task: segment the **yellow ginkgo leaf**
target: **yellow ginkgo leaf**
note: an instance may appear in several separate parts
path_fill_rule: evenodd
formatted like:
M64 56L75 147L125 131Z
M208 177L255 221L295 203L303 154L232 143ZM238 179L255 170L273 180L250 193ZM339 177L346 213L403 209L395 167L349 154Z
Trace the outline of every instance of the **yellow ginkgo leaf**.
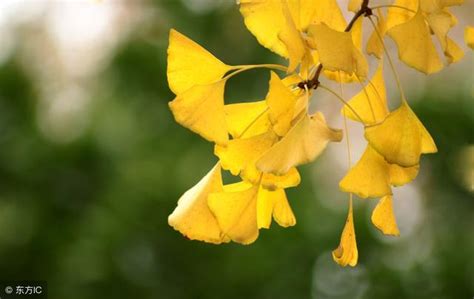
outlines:
M193 41L175 30L171 28L169 36L168 58L167 75L170 89L177 95L196 85L203 85L212 83L222 78L225 73L232 69L231 67L223 63L209 52Z
M188 238L194 240L198 240L217 244L230 241L223 234L214 216L208 208L207 198L210 193L223 191L220 165L218 163L199 183L182 195L178 202L178 205L173 212L168 218L168 224Z
M280 141L273 145L257 162L257 168L263 172L268 173L272 173L278 175L282 175L288 172L290 168L313 161L325 148L329 141L338 141L342 140L342 132L339 130L332 129L327 126L321 114L316 114L311 117L305 113Z
M396 221L393 209L393 202L391 194L386 196L382 197L373 211L371 218L372 223L384 234L386 235L399 236L400 234Z
M453 63L457 62L463 58L464 57L464 53L462 49L451 39L448 36L446 40L447 41L447 45L445 51L444 49L444 53L447 59L448 63Z
M227 185L223 187L225 191L213 193L208 196L208 205L210 209L215 216L220 227L223 233L236 243L249 244L255 241L258 237L257 214L257 198L259 187L243 182Z
M291 91L288 87L287 88L274 72L271 72L271 78L269 84L269 90L266 99L269 110L269 116L271 121L273 125L273 129L279 136L283 136L287 133L291 126L291 122L293 118L294 114L294 110L297 98Z
M419 0L420 4L420 8L426 13L435 13L444 8L446 8L450 6L460 5L464 3L464 0Z
M301 2L306 2L306 6L312 7L312 21L307 24L319 24L323 23L335 30L342 31L346 28L346 22L341 10L336 0L318 0L317 6L313 1L300 1Z
M367 85L347 103L354 109L365 124L372 124L380 122L389 114L387 104L385 83L383 75L383 60L379 60L379 65L374 75ZM351 119L357 121L361 121L351 110L344 106L341 112Z
M245 171L247 176L254 177L258 177L260 173L255 167L255 163L273 144L277 140L277 136L271 130L265 133L248 138L230 140L225 146L217 145L215 147L215 153L219 158L223 168L230 171L234 175L239 175L241 171Z
M450 12L447 8L444 8L443 11L449 14L451 18L451 27L453 27L457 25L458 24L458 20L454 14Z
M445 7L452 6L461 5L466 1L464 0L437 0L438 4L439 2L440 7ZM431 1L433 0L428 0Z
M261 184L264 188L273 191L277 189L283 189L287 188L294 187L300 184L301 180L299 173L295 167L293 167L285 174L281 176L278 176L271 173L264 173L262 177Z
M257 205L257 222L258 228L269 228L271 224L272 215L274 216L275 220L279 224L284 227L293 226L296 222L296 221L290 206L289 206L287 198L284 189L277 189L273 191L268 190L261 187L258 192Z
M245 25L248 29L257 39L261 45L286 58L289 56L289 52L301 53L301 43L297 40L297 45L290 42L293 38L287 37L289 31L293 31L292 35L295 39L294 29L288 28L288 26L296 28L299 33L305 31L310 24L323 23L336 30L344 30L345 26L345 20L339 7L336 0L319 0L316 6L312 1L305 1L293 0L289 1L271 0L240 0L240 11L244 18ZM285 16L284 6L287 6L290 13ZM292 47L291 52L287 46ZM279 35L283 32L283 37Z
M287 227L292 226L296 224L296 220L292 210L288 202L284 189L277 189L271 191L260 187L258 194L257 203L257 222L258 228L270 228L272 216L279 225L283 227Z
M304 80L309 80L310 74L312 68L315 64L311 51L312 50L307 47L305 49L305 54L304 54L302 59L299 73L300 77L305 79L300 80L298 83L303 81Z
M419 164L420 155L424 153L433 153L438 151L432 138L428 132L405 101L403 100L401 106L397 109L389 114L385 120L380 124L366 127L365 132L365 137L373 148L385 158L385 160L392 164L397 164L404 167L411 167Z
M414 17L405 23L396 26L388 30L387 34L394 40L398 47L398 54L400 59L409 66L418 70L426 74L431 74L439 71L444 67L432 41L429 28L425 21L422 13L419 9Z
M278 36L287 25L287 21L283 14L282 5L282 1L266 0L240 0L240 11L244 18L245 25L248 29L257 39L260 44L267 48L284 57L288 57L288 52L285 45Z
M260 228L270 228L275 201L275 194L281 191L284 195L284 190L273 191L269 191L261 187L258 192L257 205L257 226L260 230Z
M292 86L296 85L302 81L303 81L303 78L299 75L295 73L294 73L292 74L291 74L282 79L283 84L288 87L292 87Z
M401 186L406 184L414 180L418 174L419 169L419 165L417 165L410 167L402 167L396 164L389 164L389 166L390 184L394 186Z
M273 191L280 188L287 188L294 187L299 185L301 179L299 174L295 168L291 168L286 174L280 175L275 175L271 173L263 173L256 168L255 164L251 164L240 172L240 176L243 180L252 184L261 184L265 189Z
M387 15L386 26L387 30L393 27L401 24L406 22L413 17L418 9L419 5L419 0L397 0L393 2L393 6L388 9Z
M433 62L439 59L436 51L433 51L434 47L428 47L423 43L431 41L431 33L436 36L447 59L448 64L458 61L463 55L462 51L453 41L449 39L447 35L450 29L457 24L457 19L448 9L449 6L458 5L463 1L452 0L445 1L441 0L420 0L418 6L418 1L397 1L396 5L401 5L407 9L402 9L398 7L393 7L389 9L389 28L402 24L408 26L414 23L420 27L427 27L426 29L420 30L411 34L412 38L419 39L420 42L417 50L411 50L412 56L414 56L416 51L424 50L427 51L417 55L423 56L428 52L427 61L421 62L416 66L411 64L416 58L412 57L410 62L404 61L409 65L417 69L426 73L435 71L429 69L437 65L426 66L432 62L427 62L430 58ZM411 23L412 16L417 21ZM418 37L413 37L416 33L420 33ZM437 67L442 68L438 62ZM405 10L405 12L401 12L398 10ZM413 11L417 11L416 15Z
M360 51L356 48L353 42L351 32L340 32L332 29L324 24L318 24L316 25L310 25L308 29L310 38L310 45L318 51L319 59L325 69L332 71L342 71L350 75L354 73L360 78L364 78L367 77L368 69L367 61Z
M308 111L309 99L312 91L310 90L307 92L302 90L302 93L299 93L298 97L295 104L294 113L292 123L294 123L296 119L301 116L301 115L307 111Z
M425 18L431 29L437 38L440 43L442 49L445 51L447 47L447 35L451 27L452 22L451 15L447 12L441 10L439 11L428 14Z
M225 81L221 80L211 84L205 85L196 85L192 87L184 92L179 94L173 101L169 102L169 106L173 113L175 120L182 125L197 133L207 140L220 144L226 144L228 140L228 134L224 109L224 95Z
M371 198L379 197L391 194L389 170L389 166L382 156L369 146L367 146L366 150L358 162L349 171L344 178L340 181L339 185L342 191L355 194L362 198L372 197Z
M348 265L353 267L357 264L358 260L358 254L354 224L353 220L352 203L352 197L350 200L349 210L347 218L341 237L339 246L334 250L332 252L332 256L335 262L344 267Z
M470 26L466 26L464 33L464 39L466 44L472 49L474 49L474 27Z
M268 115L268 107L265 99L264 101L260 101L245 103L229 104L224 106L225 117L229 133L233 138L250 137L267 132L271 125Z
M344 72L339 71L335 71L325 70L324 72L325 76L332 80L344 83L357 82L358 78L355 74L348 74ZM357 50L362 51L362 30L363 18L358 18L354 24L350 32L351 34L353 43Z
M358 12L361 8L363 0L350 0L348 4L348 10L354 12L354 13Z
M376 56L379 59L381 59L383 55L384 50L383 45L381 39L386 34L387 28L387 23L380 9L377 11L378 19L377 26L374 30L370 36L368 42L367 40L366 50L368 54Z
M279 189L277 196L274 197L275 199L273 211L273 218L280 226L285 227L294 226L296 223L296 219L292 210L289 204L285 193L283 189Z
M431 29L434 33L439 41L442 49L446 57L449 64L454 63L460 60L464 55L464 53L460 47L451 39L447 36L448 32L456 23L456 21L453 22L453 15L446 10L442 10L436 11L428 15L426 19Z
M286 1L282 1L282 7L283 15L286 21L286 26L283 27L281 31L278 35L279 39L285 44L287 51L289 59L289 64L287 72L290 73L294 71L300 63L306 51L305 45L302 38L300 33L297 28L294 22L287 4Z

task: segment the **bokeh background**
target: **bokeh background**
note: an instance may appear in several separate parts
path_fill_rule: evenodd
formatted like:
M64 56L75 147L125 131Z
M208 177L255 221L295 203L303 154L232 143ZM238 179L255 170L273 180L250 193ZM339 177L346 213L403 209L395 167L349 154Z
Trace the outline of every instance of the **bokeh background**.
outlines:
M474 296L474 104L473 52L463 44L462 35L465 24L474 22L474 4L469 0L465 7L452 10L461 20L453 35L466 51L463 61L429 77L397 63L409 101L436 141L440 153L423 157L420 175L413 183L395 190L395 210L402 236L397 238L383 236L369 222L375 200L355 200L355 223L359 252L359 265L354 268L341 268L332 261L330 251L338 245L347 210L347 195L339 192L338 183L347 168L344 143L331 145L317 161L301 168L302 184L289 190L288 195L297 219L296 227L284 229L273 223L271 230L263 230L254 245L229 244L218 246L187 240L168 226L167 219L180 195L205 175L215 162L212 145L174 122L167 104L173 97L166 82L166 52L169 28L174 28L195 40L228 64L285 63L260 45L245 27L234 0L110 0L94 1L0 0L0 280L46 280L49 286L49 297L53 299L152 298L207 298L211 299L270 298L406 298L427 299L470 298ZM263 99L267 90L269 71L255 70L231 79L226 90L227 103ZM318 90L313 99L314 109L323 110L332 126L342 127L339 101ZM359 157L365 145L360 126L351 121L350 128L354 159ZM392 75L387 68L386 77L392 108L399 102ZM396 57L393 42L387 40L392 56ZM347 97L357 88L348 86ZM374 0L378 5L388 2Z

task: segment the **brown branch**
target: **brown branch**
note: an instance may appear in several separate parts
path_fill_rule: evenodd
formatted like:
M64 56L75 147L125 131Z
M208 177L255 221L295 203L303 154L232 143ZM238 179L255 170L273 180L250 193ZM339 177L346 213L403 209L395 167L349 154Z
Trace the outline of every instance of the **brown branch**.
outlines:
M351 20L345 29L344 32L350 32L353 26L358 19L359 17L364 16L368 16L367 17L372 15L372 10L368 7L369 3L369 0L363 0L360 10L356 12L356 13ZM306 89L304 88L313 89L317 89L320 83L319 80L320 75L322 71L323 65L320 63L318 67L314 76L309 80L304 81L300 82L297 86L301 89Z

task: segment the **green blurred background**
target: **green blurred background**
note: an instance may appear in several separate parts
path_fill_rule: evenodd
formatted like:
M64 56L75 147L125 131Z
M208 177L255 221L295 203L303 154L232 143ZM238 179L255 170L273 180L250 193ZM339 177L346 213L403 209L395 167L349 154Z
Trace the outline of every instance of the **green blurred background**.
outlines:
M286 298L414 298L418 299L470 298L474 297L474 207L473 188L474 150L473 53L468 49L462 61L427 80L425 76L403 66L398 66L414 109L436 141L440 153L423 157L420 176L410 185L395 191L395 210L402 236L398 238L384 237L370 224L370 213L376 201L356 200L355 223L359 252L359 265L354 268L341 268L332 261L330 253L338 244L346 214L348 196L338 191L337 184L344 174L346 163L343 144L333 145L314 163L301 167L302 184L287 193L298 222L295 227L284 229L273 223L271 230L262 230L258 240L250 246L231 244L217 246L188 240L168 226L167 217L173 210L180 195L203 177L216 161L212 145L175 123L166 103L173 98L166 81L166 52L169 29L173 27L199 43L229 64L284 63L278 57L260 46L245 27L236 5L230 0L45 1L2 0L0 6L0 185L0 280L47 280L51 299L154 298ZM255 70L231 79L226 90L227 103L264 98L269 71ZM340 127L339 103L317 92L314 99L316 109L326 109L329 122ZM456 34L459 43L465 21L474 19L471 2L467 8L458 10L461 24ZM360 129L353 137L355 150L364 148ZM393 82L387 78L391 97L396 98Z

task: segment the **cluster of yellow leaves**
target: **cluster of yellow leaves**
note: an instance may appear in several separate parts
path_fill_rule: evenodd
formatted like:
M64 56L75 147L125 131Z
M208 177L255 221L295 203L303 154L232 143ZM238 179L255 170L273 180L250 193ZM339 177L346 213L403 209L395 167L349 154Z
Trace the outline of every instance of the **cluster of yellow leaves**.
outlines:
M169 217L169 224L188 238L218 244L232 241L247 244L256 241L260 228L269 228L273 218L279 225L286 227L296 225L296 220L284 190L300 184L300 176L296 167L315 160L331 141L342 141L342 130L329 128L322 113L309 113L309 100L315 89L307 83L321 72L326 78L343 83L359 81L364 88L345 104L342 110L344 117L361 122L365 129L366 151L340 182L340 189L350 194L348 215L339 246L333 252L333 259L342 266L357 264L358 255L353 217L352 194L365 198L380 198L371 218L374 225L386 235L399 235L393 208L392 188L409 183L418 175L421 154L437 152L434 141L401 94L401 105L393 111L389 110L383 72L384 48L383 37L388 34L397 44L400 59L410 66L427 74L439 71L443 65L430 35L436 36L448 63L459 61L464 54L457 44L448 37L448 32L458 21L448 10L450 6L462 4L462 0L396 0L386 14L378 10L378 21L364 51L378 59L378 67L370 79L367 58L363 53L362 36L363 14L348 25L345 20L336 0L307 1L299 0L240 0L240 9L247 27L261 44L289 61L287 68L273 65L233 66L224 63L193 41L174 30L170 31L168 54L168 80L170 88L177 96L169 104L176 121L215 144L214 152L219 160L206 176L179 199L177 207ZM284 78L271 71L267 94L264 100L248 103L224 104L224 93L226 80L248 69L265 66L287 70ZM240 179L238 183L225 184L222 178L223 169ZM367 1L350 0L348 9L356 14ZM472 48L474 40L473 28L466 28L465 41Z
M385 32L394 40L398 47L399 58L408 65L418 70L427 74L438 72L443 68L443 64L432 40L431 36L432 32L436 37L446 58L448 64L459 61L463 56L463 52L460 48L452 39L448 37L449 30L456 25L458 21L454 15L449 11L449 7L462 4L465 0L397 0L393 3L406 9L401 9L396 7L390 8L385 26Z
M169 84L176 97L169 105L177 122L215 143L215 154L219 159L217 165L195 186L184 194L178 202L178 206L169 218L169 223L189 238L214 243L233 241L245 244L252 243L258 236L259 228L269 228L272 216L278 224L285 227L294 225L296 220L286 197L285 189L296 186L301 182L296 166L313 161L324 149L329 141L340 141L343 137L341 131L329 128L321 113L308 114L308 94L297 89L293 90L287 85L293 82L291 76L282 80L276 73L271 72L268 95L263 101L225 105L223 98L227 72L237 69L223 63L203 48L178 32L171 30L168 54L168 78ZM224 184L221 175L221 168L229 171L233 176L240 176L242 181L234 184Z

